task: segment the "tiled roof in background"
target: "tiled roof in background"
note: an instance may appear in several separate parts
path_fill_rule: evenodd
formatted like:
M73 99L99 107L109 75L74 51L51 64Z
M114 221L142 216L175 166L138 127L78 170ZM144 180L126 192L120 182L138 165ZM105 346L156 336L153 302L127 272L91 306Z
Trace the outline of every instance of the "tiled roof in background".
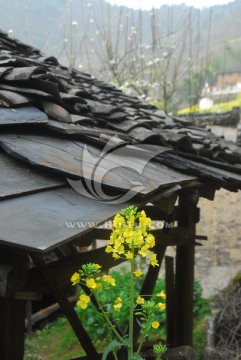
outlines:
M113 86L74 69L70 70L60 65L55 57L44 57L40 51L17 41L0 31L0 157L1 175L0 197L4 199L61 187L69 186L65 178L76 180L83 177L86 181L103 184L111 195L129 190L147 199L154 195L160 196L163 191L175 191L179 188L195 183L212 185L217 188L221 186L235 191L241 187L241 149L233 143L217 137L203 128L197 127L191 121L167 115L162 111L134 97L128 96ZM142 173L138 169L144 169Z

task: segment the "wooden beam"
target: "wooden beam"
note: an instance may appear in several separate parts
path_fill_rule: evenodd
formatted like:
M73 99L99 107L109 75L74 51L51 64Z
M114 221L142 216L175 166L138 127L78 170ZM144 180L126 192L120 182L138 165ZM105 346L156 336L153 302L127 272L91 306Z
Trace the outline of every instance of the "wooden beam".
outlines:
M158 206L154 205L145 205L140 208L140 210L144 210L145 211L147 216L151 218L153 221L157 220L165 220L167 216L167 214L166 212L161 210ZM173 209L173 213L175 214L177 209L176 205Z
M171 195L164 197L154 202L154 205L160 210L158 211L162 211L166 214L171 215L173 212L175 208L175 204L177 199L177 193L175 192L173 193L171 193Z
M91 262L97 262L102 266L102 270L104 271L125 261L122 259L118 260L114 260L111 255L105 252L105 247L97 249L79 253L75 255L71 256L67 256L56 261L48 263L49 270L54 277L58 278L58 282L61 287L70 284L70 278L73 273L80 269L82 265ZM32 291L44 293L50 291L43 277L37 268L33 268L29 270L28 279L22 291Z
M150 231L154 236L156 240L156 244L159 244L167 246L186 245L188 245L189 241L189 235L187 229L183 227L178 227L170 229L166 228L161 229L157 229Z
M25 328L31 327L42 320L46 319L48 317L52 314L56 312L60 309L60 305L57 303L55 303L51 305L43 309L42 309L37 312L33 314L31 312L29 319L25 319ZM76 295L69 297L68 300L71 303L76 303L77 299Z
M155 236L157 243L162 244L168 246L178 245L179 244L184 244L182 245L188 244L189 238L187 229L183 227L183 228L179 227L174 228L174 222L167 222L163 221L162 228L157 228L150 231L150 233L151 233ZM111 229L100 228L96 228L94 231L94 237L99 240L108 240L112 231ZM153 225L155 226L155 222Z

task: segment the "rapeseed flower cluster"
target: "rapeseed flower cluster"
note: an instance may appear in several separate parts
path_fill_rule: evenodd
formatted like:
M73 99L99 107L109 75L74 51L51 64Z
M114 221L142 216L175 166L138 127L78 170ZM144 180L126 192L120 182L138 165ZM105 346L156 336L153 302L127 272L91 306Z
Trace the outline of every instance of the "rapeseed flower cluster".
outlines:
M148 231L154 228L151 226L151 219L147 217L145 211L137 212L137 207L131 206L125 210L123 210L115 216L112 225L112 231L109 243L106 248L106 253L111 253L113 258L116 259L124 258L128 260L133 260L138 254L143 258L149 257L151 266L159 266L156 255L152 250L155 245L155 239L153 235ZM140 276L138 272L136 272L136 276Z
M81 270L73 274L71 278L72 285L79 284L88 288L91 294L95 294L95 293L104 289L108 289L112 286L116 286L115 279L110 275L97 276L98 273L101 272L101 266L98 264L89 263L82 266ZM90 297L84 294L81 294L77 302L77 306L83 309L86 309L88 304L90 300Z
M80 270L74 273L71 278L72 285L80 284L83 288L87 288L86 294L81 294L77 302L77 306L84 310L87 308L92 296L106 322L108 330L114 334L119 344L127 348L128 356L128 360L132 359L141 359L140 354L143 343L148 336L151 328L157 330L160 325L158 318L158 312L163 311L166 307L165 302L166 296L163 290L149 300L146 299L146 295L139 295L136 297L134 291L134 284L135 280L143 275L139 262L148 262L153 266L159 266L157 256L153 250L155 246L155 238L149 231L153 228L151 224L151 220L144 211L138 212L136 207L131 206L116 215L113 220L112 225L112 231L109 243L106 247L105 251L111 254L114 259L126 259L130 264L130 293L128 297L123 299L119 296L114 300L112 304L103 304L99 292L111 289L111 287L116 287L116 280L112 275L106 274L101 274L101 267L99 264L91 263L83 265ZM127 337L122 337L118 332L109 317L109 312L110 306L117 313L121 311L124 302L128 303L129 311L129 333ZM141 333L139 346L136 352L134 352L133 334L134 328L134 314L138 316L138 320L141 326ZM157 347L155 351L159 358L165 349Z

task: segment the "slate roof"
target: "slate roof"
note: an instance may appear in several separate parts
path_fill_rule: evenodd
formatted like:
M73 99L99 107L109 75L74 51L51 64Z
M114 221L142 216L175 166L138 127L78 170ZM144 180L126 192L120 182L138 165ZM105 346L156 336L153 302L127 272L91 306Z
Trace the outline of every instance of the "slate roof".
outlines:
M21 241L31 242L31 231L35 233L43 229L44 223L35 224L45 204L49 211L54 232L57 226L53 224L60 215L61 201L55 203L56 197L66 198L65 205L75 201L79 195L70 186L66 179L84 179L86 188L100 183L108 195L123 195L130 190L137 200L144 203L185 187L203 184L217 188L222 187L235 191L241 188L241 149L232 142L227 142L187 120L167 115L162 111L132 96L128 96L113 86L75 69L69 69L59 64L56 58L44 56L39 50L8 37L6 33L0 32L0 200L0 217L5 225L0 232L1 241L21 245ZM79 213L85 214L87 208L96 207L98 215L91 220L104 221L124 205L97 202L90 190L90 198L82 197L82 208L78 208ZM23 224L30 217L34 223L22 232L22 240L11 234L11 225L6 225L7 215ZM39 245L39 249L44 250L67 238L65 234L59 234L49 246ZM32 201L32 208L24 214L15 205L27 207ZM78 230L68 235L68 240L78 235ZM39 212L32 213L36 206ZM41 234L40 245L45 235ZM67 208L65 214L73 210ZM25 238L28 230L29 240ZM74 188L75 183L70 181ZM140 174L139 169L144 169Z
M214 126L231 127L236 128L238 125L240 121L240 110L238 107L234 108L230 111L222 113L193 113L191 118L195 119L195 124L199 125L200 126Z

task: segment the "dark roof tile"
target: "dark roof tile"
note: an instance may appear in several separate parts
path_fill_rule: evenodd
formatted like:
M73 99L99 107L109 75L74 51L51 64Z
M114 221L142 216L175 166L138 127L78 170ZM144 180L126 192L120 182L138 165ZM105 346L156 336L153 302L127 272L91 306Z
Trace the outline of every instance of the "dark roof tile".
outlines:
M237 172L241 163L239 148L219 139L204 129L193 125L193 123L182 118L167 115L161 110L141 101L137 98L125 94L113 86L97 79L88 74L61 66L54 57L45 57L37 50L8 37L6 33L0 33L0 43L1 49L0 73L3 77L0 81L0 99L2 99L2 105L19 106L29 111L29 102L33 101L40 111L45 112L49 121L48 125L43 124L40 128L31 126L32 141L29 134L17 136L13 127L9 128L8 142L10 138L18 143L18 148L23 146L23 141L37 145L42 153L37 156L43 158L40 165L47 169L51 168L69 174L81 176L81 171L70 171L78 156L64 150L60 145L67 146L72 150L79 146L78 137L83 138L86 143L97 149L105 144L111 136L115 134L129 143L134 143L164 145L169 147L170 151L179 152L178 157L160 156L158 162L166 166L170 173L174 169L186 174L203 177L212 179L221 178L214 171L205 171L204 162L216 158L210 167L217 168L225 163L237 164ZM23 159L28 159L28 153L8 150L12 147L6 144L6 134L5 138L1 137L2 146L14 156L19 156ZM126 188L123 173L116 170L113 174L118 175L122 181L110 182L109 185L115 187ZM41 144L36 140L40 133L42 141L44 132L52 134ZM60 155L53 161L57 150L68 157L65 165ZM195 157L196 161L188 160L185 156ZM131 166L135 169L136 161L132 160ZM117 146L126 147L125 143L121 143ZM71 136L75 138L75 142L71 141ZM35 164L35 160L26 160ZM126 170L126 177L130 172ZM59 132L60 138L56 137Z
M17 107L18 105L21 106L25 106L32 103L32 101L31 97L25 96L16 92L14 92L6 90L0 90L0 99L4 100L9 106L12 106Z
M17 81L28 80L35 74L42 74L46 72L46 69L43 67L37 66L39 67L33 66L30 66L26 67L22 67L14 68L6 74L2 75L2 77L4 80L11 81Z
M35 107L31 106L25 106L27 107L16 108L18 109L8 108L1 108L0 106L0 126L25 124L33 124L40 123L45 124L48 122L48 118L45 113L41 111Z

